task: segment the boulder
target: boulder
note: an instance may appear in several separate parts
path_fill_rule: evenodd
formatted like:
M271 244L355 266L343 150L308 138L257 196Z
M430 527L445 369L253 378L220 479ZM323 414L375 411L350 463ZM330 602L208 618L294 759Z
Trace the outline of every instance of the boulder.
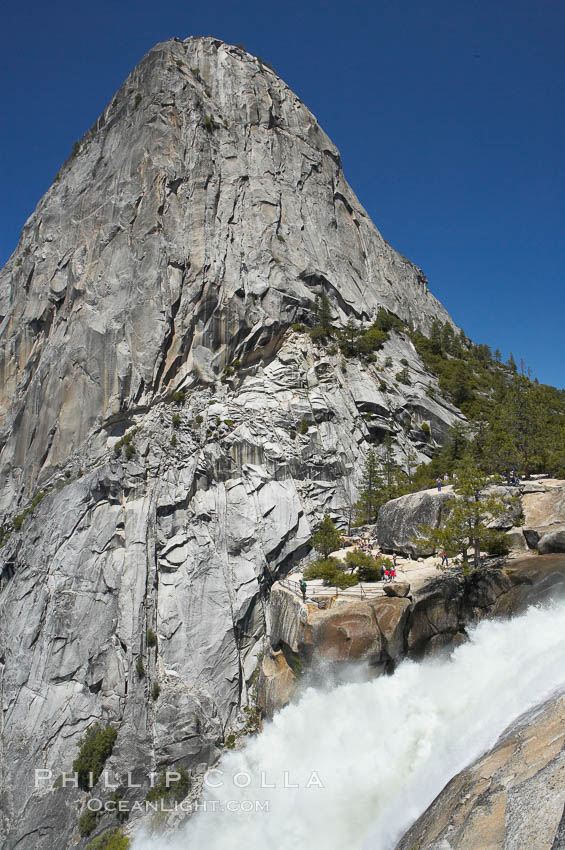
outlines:
M518 527L513 527L506 532L506 536L511 552L524 552L528 550L528 544L523 529Z
M537 547L539 554L561 553L565 552L565 528L564 528L543 534L538 541Z
M384 592L386 596L393 597L408 597L410 590L410 584L407 582L392 582L384 585Z
M527 528L523 528L523 534L527 545L529 549L537 549L537 545L540 537L540 533L535 529Z
M444 515L446 502L454 496L450 489L439 491L432 489L406 495L390 501L380 508L377 520L377 538L381 548L417 557L430 555L434 553L433 547L414 542L421 534L421 526L428 525L434 528L438 528Z

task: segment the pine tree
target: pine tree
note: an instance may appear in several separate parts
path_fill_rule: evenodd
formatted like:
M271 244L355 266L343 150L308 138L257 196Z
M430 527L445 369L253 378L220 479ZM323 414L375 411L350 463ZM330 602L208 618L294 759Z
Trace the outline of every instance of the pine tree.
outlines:
M357 506L358 518L367 523L372 522L375 520L378 509L383 502L383 481L380 474L380 464L375 451L371 449L368 454L364 467L360 490L360 496Z
M441 338L441 347L444 354L453 354L455 335L452 327L447 321L443 327Z
M326 332L331 329L332 312L330 302L328 297L323 291L320 296L316 296L314 311L315 318L317 326Z
M316 532L312 537L310 543L322 556L325 560L333 552L339 549L341 545L341 536L335 525L328 514L326 513Z
M514 372L517 372L517 368L515 360L512 352L511 351L507 362L508 367Z
M434 319L431 326L429 338L430 344L430 348L433 354L440 355L442 352L442 324L436 319Z

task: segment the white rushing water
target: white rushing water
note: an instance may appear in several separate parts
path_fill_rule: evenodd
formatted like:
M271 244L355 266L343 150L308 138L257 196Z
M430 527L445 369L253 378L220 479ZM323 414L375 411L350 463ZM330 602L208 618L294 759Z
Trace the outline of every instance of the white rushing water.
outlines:
M284 850L322 847L326 850L389 850L455 774L490 747L511 721L565 685L565 601L543 608L533 608L510 621L487 621L473 630L470 641L442 661L421 663L403 662L394 675L367 682L343 684L331 690L308 688L297 703L282 710L244 749L226 754L208 780L219 788L208 788L204 797L218 802L197 813L171 840L138 836L132 850L264 850L269 847ZM300 788L285 788L285 782Z

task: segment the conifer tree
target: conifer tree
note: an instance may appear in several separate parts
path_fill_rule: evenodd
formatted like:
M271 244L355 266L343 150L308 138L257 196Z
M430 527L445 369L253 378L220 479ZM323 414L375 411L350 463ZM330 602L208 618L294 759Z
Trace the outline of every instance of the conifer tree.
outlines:
M436 319L434 319L431 326L429 339L430 343L430 348L433 354L440 355L442 352L442 324Z
M327 559L331 553L339 549L341 545L341 535L329 515L326 513L316 532L311 539L311 545L321 554L324 559Z
M383 482L380 472L380 464L375 451L371 448L365 462L360 491L360 496L357 506L358 517L367 523L375 520L378 509L383 502Z

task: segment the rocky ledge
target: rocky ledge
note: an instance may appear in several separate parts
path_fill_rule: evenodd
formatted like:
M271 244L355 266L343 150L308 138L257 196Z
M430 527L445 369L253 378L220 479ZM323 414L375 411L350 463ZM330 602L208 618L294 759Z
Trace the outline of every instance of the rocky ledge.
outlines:
M467 628L485 618L516 614L531 604L546 601L558 592L565 592L565 555L547 555L515 561L503 568L484 568L467 576L451 573L430 582L413 598L381 598L347 601L345 597L332 599L329 608L322 610L312 603L304 603L295 593L277 583L273 586L268 609L268 633L267 648L260 671L258 686L259 703L266 716L271 716L292 698L304 672L323 668L326 677L329 670L349 662L366 663L368 676L390 672L403 657L418 659L451 649L467 639Z

